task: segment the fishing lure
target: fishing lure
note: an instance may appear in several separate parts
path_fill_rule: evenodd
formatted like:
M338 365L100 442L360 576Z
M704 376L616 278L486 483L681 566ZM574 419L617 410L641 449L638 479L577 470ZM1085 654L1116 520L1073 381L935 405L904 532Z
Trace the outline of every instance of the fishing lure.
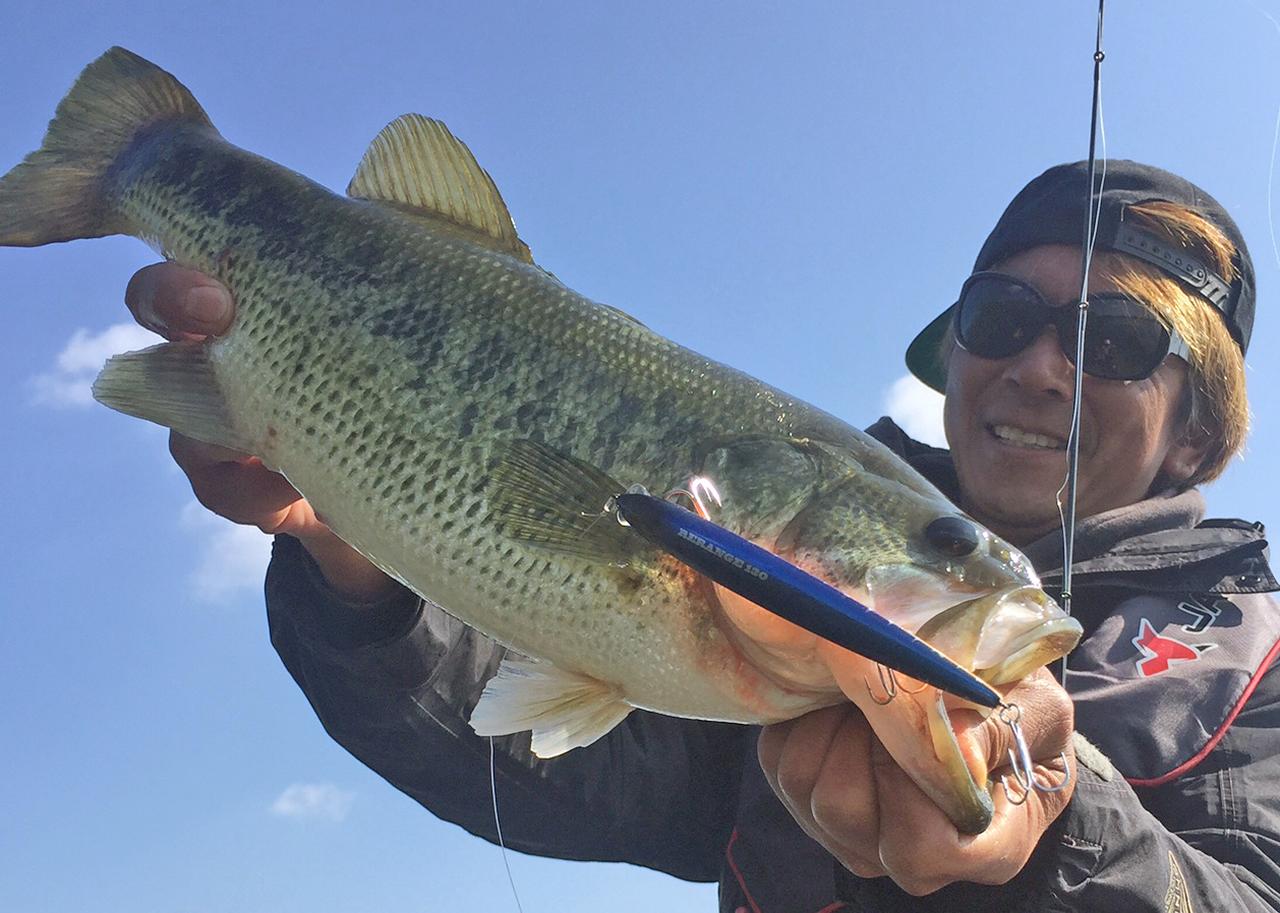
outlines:
M821 580L717 524L667 500L653 496L638 486L612 499L619 519L641 536L700 573L771 612L827 640L916 679L977 704L997 708L1002 700L995 690L924 641Z

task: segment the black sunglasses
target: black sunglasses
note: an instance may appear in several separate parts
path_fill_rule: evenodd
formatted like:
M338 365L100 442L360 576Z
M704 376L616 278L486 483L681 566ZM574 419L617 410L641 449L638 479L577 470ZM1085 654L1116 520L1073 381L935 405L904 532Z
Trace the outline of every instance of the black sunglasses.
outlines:
M1075 363L1079 308L1071 305L1052 306L1035 287L1018 278L997 272L986 271L973 274L965 283L956 304L953 323L956 341L964 350L987 359L1007 358L1022 351L1037 339L1046 326L1054 325L1062 352L1071 363ZM1117 292L1090 295L1084 352L1083 372L1095 377L1119 380L1135 380L1148 378L1170 353L1185 358L1188 350L1184 341L1140 302Z

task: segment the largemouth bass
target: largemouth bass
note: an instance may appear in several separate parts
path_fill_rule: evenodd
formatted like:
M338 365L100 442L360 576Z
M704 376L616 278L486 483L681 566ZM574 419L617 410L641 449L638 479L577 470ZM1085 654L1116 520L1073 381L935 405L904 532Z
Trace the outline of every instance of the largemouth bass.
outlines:
M956 738L934 688L879 704L863 684L876 668L690 573L605 514L605 502L634 483L660 493L681 487L696 473L713 479L725 496L716 521L815 574L922 637L994 686L1012 683L1073 647L1081 629L1043 593L1026 558L955 509L932 485L869 436L774 388L662 338L619 310L586 300L534 263L491 179L442 124L411 114L392 123L373 141L344 197L224 141L193 96L168 73L118 47L89 65L59 107L42 147L0 180L0 245L27 246L120 233L149 240L171 258L219 278L237 298L237 319L227 336L207 343L168 343L111 359L94 387L100 402L198 439L253 454L285 474L340 536L395 579L527 658L509 658L487 689L471 720L482 735L531 730L534 752L546 758L597 740L638 707L680 716L746 723L776 722L849 699L860 706L893 756L964 832L981 832L992 817L989 772L978 766L972 745Z

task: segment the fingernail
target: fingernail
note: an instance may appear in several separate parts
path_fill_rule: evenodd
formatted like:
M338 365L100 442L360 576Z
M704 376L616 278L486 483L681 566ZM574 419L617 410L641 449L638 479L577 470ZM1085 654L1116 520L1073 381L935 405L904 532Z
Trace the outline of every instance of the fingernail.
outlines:
M185 312L191 320L209 326L218 326L227 321L231 314L232 303L229 295L222 289L210 286L200 286L187 292L183 303Z

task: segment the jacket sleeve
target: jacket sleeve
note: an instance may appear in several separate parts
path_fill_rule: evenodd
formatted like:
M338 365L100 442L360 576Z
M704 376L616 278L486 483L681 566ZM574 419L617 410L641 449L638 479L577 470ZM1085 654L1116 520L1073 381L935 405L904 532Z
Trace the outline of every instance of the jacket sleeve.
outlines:
M1122 909L1128 911L1280 911L1280 734L1275 691L1267 695L1255 694L1216 750L1192 772L1160 788L1142 790L1141 797L1105 763L1082 767L1077 791L1037 863L1047 896L1066 910ZM1273 689L1280 679L1274 670L1268 674Z
M1045 834L1027 866L1006 885L955 884L924 898L910 898L887 879L861 880L837 866L840 895L860 908L941 911L960 909L995 909L1013 911L1119 911L1126 913L1213 913L1280 910L1280 672L1274 666L1216 750L1188 775L1140 797L1091 745L1077 743L1077 786L1069 806Z
M490 741L474 735L466 719L506 650L405 590L373 605L351 605L332 592L299 542L283 535L277 538L265 588L272 643L329 734L354 756L439 817L495 842L490 775ZM729 834L743 758L754 757L747 727L681 720L635 710L618 728L593 745L547 761L531 756L527 733L493 740L493 766L504 841L512 849L557 858L632 862L690 880L715 881Z

